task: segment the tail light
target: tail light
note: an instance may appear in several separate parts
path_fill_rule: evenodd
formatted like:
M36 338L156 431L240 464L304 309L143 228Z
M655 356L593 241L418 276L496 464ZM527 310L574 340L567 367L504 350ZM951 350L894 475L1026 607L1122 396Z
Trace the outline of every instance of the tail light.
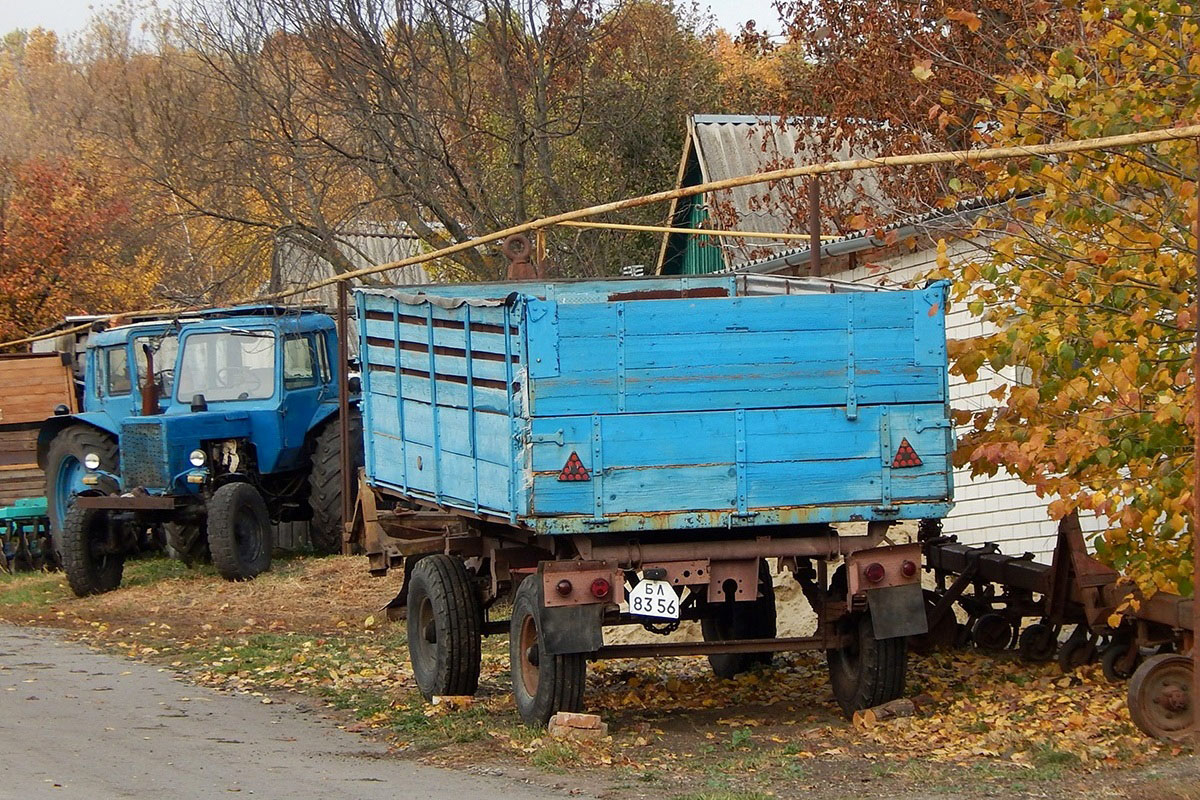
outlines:
M556 588L558 594L565 597L571 594L573 587L571 581L563 579L557 583Z
M607 598L611 590L610 582L604 578L596 578L591 584L591 594L597 599L602 599Z
M883 580L885 573L885 568L881 563L875 562L865 567L863 571L864 578L870 583L878 583Z
M901 566L901 572L904 577L911 578L917 574L918 570L918 565L914 562L910 560L905 560Z

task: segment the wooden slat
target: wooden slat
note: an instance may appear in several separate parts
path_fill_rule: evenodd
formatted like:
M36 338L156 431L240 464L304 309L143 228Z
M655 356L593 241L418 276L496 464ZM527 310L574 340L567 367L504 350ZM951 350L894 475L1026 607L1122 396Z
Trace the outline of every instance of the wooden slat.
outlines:
M78 410L75 395L72 373L57 354L27 354L23 357L0 359L0 424L10 424L38 422L52 415L57 405L65 405L73 412Z

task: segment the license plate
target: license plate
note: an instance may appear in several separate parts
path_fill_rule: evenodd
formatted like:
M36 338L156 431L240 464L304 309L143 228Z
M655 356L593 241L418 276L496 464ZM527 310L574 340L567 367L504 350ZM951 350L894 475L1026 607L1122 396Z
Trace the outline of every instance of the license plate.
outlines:
M642 580L629 592L629 605L631 614L637 616L648 616L673 619L679 619L679 599L672 586L669 582L661 580Z

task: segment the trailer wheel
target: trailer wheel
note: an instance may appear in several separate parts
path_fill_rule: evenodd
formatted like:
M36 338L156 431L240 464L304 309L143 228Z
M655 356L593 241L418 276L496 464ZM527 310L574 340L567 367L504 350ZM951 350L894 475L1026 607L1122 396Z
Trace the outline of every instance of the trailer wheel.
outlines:
M986 651L997 652L1003 651L1011 645L1014 633L1013 625L1009 621L999 614L993 613L986 613L979 617L975 622L972 628L972 638L976 646Z
M216 490L208 504L207 537L213 563L220 575L230 581L249 580L268 570L271 563L271 530L268 512L264 501L257 489L246 483L227 483Z
M515 595L510 626L510 663L514 696L519 713L526 724L533 726L545 726L553 715L560 711L578 711L582 708L586 677L586 654L549 655L542 652L538 625L539 597L539 579L535 576L522 581Z
M168 553L188 566L205 562L211 559L205 528L204 524L186 524L169 522L163 524L163 531Z
M762 595L753 601L734 602L730 600L714 605L716 613L701 620L701 629L704 642L719 642L749 639L774 639L777 635L777 613L773 583L769 568L764 560L760 562L758 591ZM715 676L722 678L730 678L747 671L760 664L771 664L774 653L729 653L709 654L708 659Z
M1097 645L1085 626L1081 624L1063 644L1058 654L1057 662L1061 670L1065 673L1072 673L1078 668L1094 661L1097 654Z
M876 639L869 614L849 615L839 622L838 628L852 637L850 643L844 648L827 651L827 660L833 692L839 705L848 718L855 711L870 708L900 697L904 691L907 662L907 642L905 637Z
M1018 640L1018 651L1021 658L1027 662L1036 663L1045 663L1054 660L1058 648L1057 631L1055 627L1044 623L1036 623L1029 626L1022 631Z
M342 447L339 420L335 416L323 425L313 444L312 463L309 479L310 494L309 501L313 511L310 538L313 548L319 555L340 554L343 540L342 495L343 490L341 462ZM357 469L364 464L362 422L360 413L352 408L349 419L349 435L351 442L351 463L356 471L351 477L351 491L356 493L358 484Z
M477 692L481 661L482 610L478 592L473 584L462 560L445 554L434 554L422 558L414 565L408 578L407 613L407 631L410 659L419 690L427 700L436 695L473 695Z
M1193 712L1190 698L1194 666L1191 658L1176 654L1159 654L1149 658L1137 668L1128 686L1127 703L1131 718L1140 730L1157 739L1172 740L1191 735Z
M87 509L72 505L63 520L62 541L62 562L70 587L76 596L80 597L108 592L117 588L121 582L125 557L124 553L108 553L105 546L108 539L108 518L105 511L98 509Z
M1121 637L1115 639L1101 651L1101 662L1103 673L1110 682L1121 683L1130 679L1134 674L1141 660L1140 652L1129 638Z

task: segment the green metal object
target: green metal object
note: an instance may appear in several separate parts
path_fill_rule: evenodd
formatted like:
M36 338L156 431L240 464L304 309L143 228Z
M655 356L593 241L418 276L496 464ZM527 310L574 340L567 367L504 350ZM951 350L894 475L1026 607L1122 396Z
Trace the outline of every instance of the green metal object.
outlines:
M682 274L705 274L722 271L725 267L719 238L707 236L687 236L683 257ZM709 213L704 196L689 198L688 221L687 227L700 228L705 226L709 219Z
M37 569L54 566L49 555L52 551L50 544L50 527L47 512L47 500L43 497L17 499L12 506L0 508L0 569L11 571L18 569Z

